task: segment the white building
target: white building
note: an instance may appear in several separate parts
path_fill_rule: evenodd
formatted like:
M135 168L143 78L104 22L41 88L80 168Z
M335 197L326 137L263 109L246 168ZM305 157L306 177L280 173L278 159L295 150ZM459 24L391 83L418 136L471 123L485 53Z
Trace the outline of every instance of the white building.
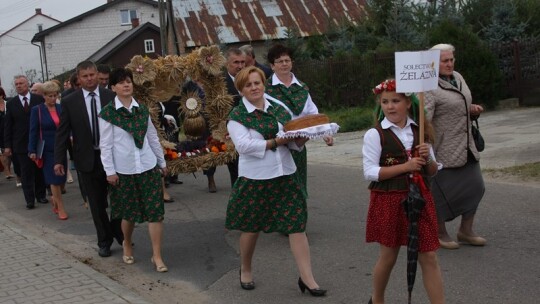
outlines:
M138 18L141 25L148 22L159 26L159 19L158 2L151 0L108 0L107 3L39 33L34 36L32 42L41 45L46 80L76 68L77 63L87 59L103 47L114 38L132 27L131 19Z
M39 32L56 25L60 23L58 20L42 14L41 9L35 8L35 14L11 29L5 32L0 35L0 84L6 92L7 96L12 96L16 93L13 86L13 77L20 74L28 76L31 82L41 82L45 77L40 56L40 45L31 43L32 38Z

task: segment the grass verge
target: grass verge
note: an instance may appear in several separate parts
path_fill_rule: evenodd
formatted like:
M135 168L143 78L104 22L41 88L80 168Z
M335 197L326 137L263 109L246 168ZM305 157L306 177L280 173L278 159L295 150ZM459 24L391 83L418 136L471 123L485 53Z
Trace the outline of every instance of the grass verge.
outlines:
M329 116L331 122L337 123L340 127L339 132L349 132L363 130L370 128L374 125L373 110L370 108L353 107L355 108L347 108L331 110L325 110L321 112Z
M504 168L496 169L484 169L483 172L493 177L499 177L503 176L508 175L527 181L536 181L540 182L540 162L530 163L521 165Z

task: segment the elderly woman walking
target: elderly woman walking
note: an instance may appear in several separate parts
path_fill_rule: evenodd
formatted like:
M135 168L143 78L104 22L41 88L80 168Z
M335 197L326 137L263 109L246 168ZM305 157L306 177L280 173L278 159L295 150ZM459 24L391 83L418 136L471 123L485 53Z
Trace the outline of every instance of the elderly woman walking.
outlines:
M461 223L456 237L459 242L481 247L486 244L486 240L475 233L473 229L473 223L478 206L485 192L485 187L479 164L480 157L473 140L471 128L471 117L478 117L483 110L480 105L472 104L472 94L462 75L454 70L454 46L447 44L438 44L431 48L441 51L440 60L439 85L437 89L426 93L426 119L431 120L435 133L434 148L436 157L443 167L432 181L432 191L437 210L439 240L441 247L448 249L459 249L459 244L450 237L447 231L445 223L461 215Z

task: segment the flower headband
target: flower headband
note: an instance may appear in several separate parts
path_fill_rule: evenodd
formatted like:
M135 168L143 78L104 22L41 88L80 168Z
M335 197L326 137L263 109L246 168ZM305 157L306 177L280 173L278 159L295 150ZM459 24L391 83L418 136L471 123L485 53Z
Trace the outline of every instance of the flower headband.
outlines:
M385 91L389 91L394 92L396 91L396 81L393 79L389 79L385 80L378 85L372 90L375 95L378 95Z
M372 90L375 95L378 95L385 91L390 92L396 92L396 83L395 79L387 79L382 82L378 85ZM403 93L405 96L410 97L412 105L412 117L414 121L417 121L417 116L419 104L419 101L415 93ZM381 122L384 118L384 114L380 105L378 103L374 112L377 118L378 122Z

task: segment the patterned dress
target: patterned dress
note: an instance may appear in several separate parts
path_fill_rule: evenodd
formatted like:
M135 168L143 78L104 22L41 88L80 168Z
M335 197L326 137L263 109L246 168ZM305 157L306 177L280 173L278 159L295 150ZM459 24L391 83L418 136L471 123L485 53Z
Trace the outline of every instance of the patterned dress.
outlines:
M271 96L283 102L293 113L296 117L302 117L308 114L317 114L315 113L304 113L304 109L306 105L309 95L309 88L305 83L300 82L301 85L294 83L287 87L282 84L272 85L272 76L266 81L266 93ZM295 177L302 186L302 190L307 198L307 149L305 148L301 151L291 151L294 160L297 167L297 172L295 173Z
M366 228L366 242L377 242L385 246L393 248L407 245L409 223L402 202L407 198L409 181L408 174L403 174L381 182L371 182L369 187L371 191ZM431 193L427 190L421 194L426 202L418 220L419 242L419 252L426 252L433 251L439 248L437 221L435 206ZM381 167L387 167L407 162L412 152L406 149L396 135L389 129L383 129L379 127L376 128L380 135L382 148L380 162ZM415 137L413 147L418 144L418 135L417 128L413 128ZM430 184L425 180L426 185Z
M114 219L123 219L128 221L137 223L148 222L161 222L164 218L164 210L161 173L159 169L157 167L139 174L117 174L119 178L119 184L115 186L109 186L109 190L111 205L111 217ZM143 104L138 107L133 107L131 113L123 107L118 110L114 108L114 101L103 108L99 116L106 121L116 126L121 128L132 135L135 143L136 148L141 149L148 129L148 123L149 111Z
M264 180L255 180L241 176L234 184L227 208L226 219L226 228L246 232L278 232L290 234L305 231L307 220L306 200L296 179L293 174ZM240 123L246 127L257 131L267 140L275 137L278 131L278 122L283 124L291 118L289 114L283 107L271 102L266 112L257 110L249 114L243 103L234 108L229 115L229 119ZM267 149L266 153L275 153Z

